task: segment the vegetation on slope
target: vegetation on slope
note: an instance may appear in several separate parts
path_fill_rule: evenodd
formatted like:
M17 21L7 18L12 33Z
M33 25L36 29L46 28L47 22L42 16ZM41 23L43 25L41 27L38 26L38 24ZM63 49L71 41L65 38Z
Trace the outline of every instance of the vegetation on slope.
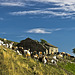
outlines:
M70 75L75 75L75 64L74 63L66 62L65 65L62 61L62 63L60 63L57 65L61 67L61 68L66 70L69 74Z
M8 43L8 44L12 42L14 42L14 46L15 46L19 43L17 42L16 42L8 40L4 41L3 37L2 39L1 37L0 40L4 42L4 43Z
M74 69L75 69L74 65L75 67L75 64L73 64L72 68L70 68L70 66L69 64L68 66L70 69L67 68L66 70L66 68L66 67L63 68L65 69L62 68L63 64L60 65L59 63L59 66L51 65L52 64L47 65L46 63L46 66L42 65L44 64L38 61L35 61L35 60L31 58L29 59L19 55L17 53L10 49L6 48L5 48L2 46L0 46L0 75L72 75L73 72L73 74L75 74L74 71L71 73L71 72L69 73L70 72L66 72L67 69L67 71L68 71L73 68ZM65 63L64 65L65 66Z
M72 48L74 55L75 53L75 48L73 50Z

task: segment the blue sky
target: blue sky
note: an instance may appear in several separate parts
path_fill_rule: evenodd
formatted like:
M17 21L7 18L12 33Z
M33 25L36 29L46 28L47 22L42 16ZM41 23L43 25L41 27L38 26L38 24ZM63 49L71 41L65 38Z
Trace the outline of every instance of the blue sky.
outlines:
M50 43L58 47L59 47L59 51L62 52L62 51L65 52L70 53L72 56L72 50L75 46L75 1L73 0L0 0L0 37L3 38L7 38L9 40L20 42L22 40L27 38L28 37L32 38L32 39L40 41L40 39L44 39Z

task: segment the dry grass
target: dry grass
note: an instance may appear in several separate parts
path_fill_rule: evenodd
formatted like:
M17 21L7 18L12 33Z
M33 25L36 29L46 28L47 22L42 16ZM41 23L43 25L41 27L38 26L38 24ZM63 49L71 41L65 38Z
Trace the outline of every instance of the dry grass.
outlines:
M33 60L32 58L29 59L19 55L12 50L5 48L1 46L0 47L0 65L1 63L0 70L0 75L67 75L67 73L62 69L56 66L50 65L48 65L44 66L44 64L39 62L38 60L38 62Z

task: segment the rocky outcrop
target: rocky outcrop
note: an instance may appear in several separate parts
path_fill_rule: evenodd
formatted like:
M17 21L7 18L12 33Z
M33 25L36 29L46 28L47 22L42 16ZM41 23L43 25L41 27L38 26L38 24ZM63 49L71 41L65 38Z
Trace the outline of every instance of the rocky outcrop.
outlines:
M35 51L39 52L40 51L45 52L46 49L38 42L29 38L26 39L21 41L17 46L19 47L23 47L25 49L30 49L31 52Z

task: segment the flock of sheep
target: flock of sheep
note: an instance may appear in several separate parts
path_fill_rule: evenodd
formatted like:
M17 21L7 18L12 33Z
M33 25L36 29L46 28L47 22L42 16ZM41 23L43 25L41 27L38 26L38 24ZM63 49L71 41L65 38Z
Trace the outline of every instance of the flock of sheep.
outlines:
M10 44L6 43L6 44L2 41L0 39L0 47L2 45L7 47L8 48L12 49L13 45L14 42L8 43ZM6 42L6 39L3 40Z
M38 60L44 63L45 66L46 63L49 64L49 60L47 55L46 55L44 51L44 55L42 52L39 52L38 55L36 51L32 52L30 52L30 49L26 50L23 49L23 47L16 47L18 46L15 47L13 46L14 42L8 43L10 44L6 43L6 44L2 41L0 39L0 47L2 45L13 50L19 54L17 55L22 55L28 58L32 57L33 58L38 61ZM51 60L50 62L57 65L58 60L56 55L54 55ZM58 57L63 57L63 55L64 53L60 54L58 54ZM6 41L6 39L3 40ZM70 56L70 55L69 54L69 56Z

